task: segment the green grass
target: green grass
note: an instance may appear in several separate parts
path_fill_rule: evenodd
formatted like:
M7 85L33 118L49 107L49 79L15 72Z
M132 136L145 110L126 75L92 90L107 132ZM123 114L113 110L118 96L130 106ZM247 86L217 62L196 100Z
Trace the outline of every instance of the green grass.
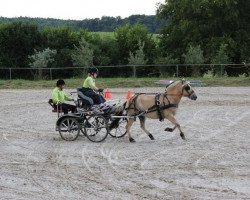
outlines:
M153 78L97 78L96 82L98 87L107 88L118 88L147 87L151 87L164 86L154 83L160 79L177 80L173 78L158 78ZM54 87L57 80L42 80L34 81L18 79L19 80L0 80L0 89L43 89L50 88L50 89ZM185 78L188 80L199 80L204 82L208 86L233 86L231 87L240 86L250 86L250 77L227 77L225 78ZM77 78L71 79L65 79L67 89L68 88L76 88L82 85L83 79Z
M106 37L110 38L114 38L115 36L114 37L114 32L92 32L98 35L102 38L108 38Z
M114 32L92 32L98 35L102 38L113 38L114 40L115 36ZM159 43L159 34L152 34L152 39L157 43ZM151 32L149 35L151 36Z
M250 84L250 78L248 77L234 77L218 78L215 77L211 78L203 78L199 80L201 80L209 86L222 86L233 87L242 86L246 87L247 85L249 88Z

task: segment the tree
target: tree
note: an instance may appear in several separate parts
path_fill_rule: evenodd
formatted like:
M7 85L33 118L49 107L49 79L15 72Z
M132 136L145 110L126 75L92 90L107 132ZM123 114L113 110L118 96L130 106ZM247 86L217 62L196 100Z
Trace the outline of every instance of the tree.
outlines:
M119 59L117 55L118 50L118 46L116 41L112 33L110 34L104 34L92 33L93 36L92 37L91 44L93 45L94 55L94 59L93 61L95 66L101 66L116 65L119 61ZM108 71L106 68L105 71Z
M200 45L196 46L194 46L190 45L188 49L186 54L183 54L184 60L185 60L185 64L203 64L204 62L203 51L201 49ZM200 75L200 71L199 66L195 65L197 66L192 66L192 75L194 76L198 76Z
M226 64L230 63L229 56L228 58L227 51L227 45L225 44L221 44L219 50L217 50L216 55L215 55L213 59L212 57L211 63L214 64Z
M183 54L184 60L185 58L185 63L188 64L203 64L204 62L203 51L201 49L200 45L196 46L194 46L190 45L188 49L186 54Z
M170 55L167 55L164 57L159 56L156 61L156 64L163 65L175 65L180 63L180 60L176 58L174 58ZM159 69L160 76L163 77L174 76L174 75L176 71L176 69L171 66L172 67L162 66L161 66L157 69Z
M147 63L147 59L145 59L144 48L145 44L143 43L139 40L138 44L139 48L140 49L136 50L134 54L130 51L129 53L129 57L128 61L130 65L143 65Z
M29 61L28 56L34 53L34 49L39 49L40 46L42 42L41 35L39 32L38 28L35 24L20 22L11 22L13 23L1 24L0 25L0 55L1 65L4 67L19 68L23 68L28 66Z
M82 37L79 43L79 46L75 46L75 50L72 54L71 56L73 61L74 66L84 67L88 67L93 66L93 49L92 49L90 44L83 38Z
M221 44L219 50L217 50L216 54L213 59L212 57L211 63L216 65L217 64L229 64L230 62L230 60L227 54L227 45L225 44ZM218 65L220 66L216 66L213 70L213 74L219 75L223 75L224 73L224 68L226 67Z
M167 0L165 4L161 4L158 9L158 15L169 22L162 28L162 35L160 45L161 49L166 54L171 51L173 56L180 58L183 53L188 47L190 45L200 45L208 62L210 62L213 56L214 47L219 48L223 40L227 40L222 43L228 44L227 50L230 58L233 62L238 63L242 62L245 55L250 54L250 26L249 22L250 18L250 1L244 0L223 0L219 1L199 0L181 0L177 1L173 0Z
M112 17L104 16L100 18L79 20L65 20L49 18L32 18L26 17L10 18L0 17L0 23L7 23L15 21L19 21L27 23L35 23L40 27L38 28L42 28L46 26L52 26L56 27L63 26L68 26L76 30L82 29L86 29L92 32L112 32L118 27L123 25L127 23L132 25L138 22L139 22L148 28L148 29L151 33L155 33L159 30L161 22L163 21L156 17L158 16L152 15L132 15L128 17L123 19L120 17Z
M80 31L78 32L69 27L46 27L42 29L43 43L44 47L49 47L49 48L57 50L57 53L55 57L55 62L53 63L53 67L69 67L73 66L72 60L71 58L72 50L73 52L75 46L79 41L81 37L80 36Z
M47 48L42 51L33 50L36 51L34 52L36 53L28 57L32 61L29 64L30 67L33 68L44 68L48 67L48 64L54 61L54 58L52 58L56 55L57 51L56 50L52 50L49 48ZM38 76L35 72L34 77L35 79L36 75L38 79L42 79L42 69L39 69L38 72Z
M146 28L138 23L132 26L127 24L116 29L115 32L115 38L117 42L118 46L118 55L120 62L119 64L127 64L128 62L127 63L129 56L129 52L135 53L135 52L138 48L138 42L139 40L145 44L144 49L145 56L148 58L148 62L151 63L153 62L155 55L155 43L152 37L149 33Z

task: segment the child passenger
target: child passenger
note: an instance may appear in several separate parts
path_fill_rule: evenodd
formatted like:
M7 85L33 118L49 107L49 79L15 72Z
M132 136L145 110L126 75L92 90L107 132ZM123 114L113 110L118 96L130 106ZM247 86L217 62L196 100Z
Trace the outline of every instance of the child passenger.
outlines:
M74 99L66 95L64 91L63 91L65 84L64 80L61 80L61 79L57 81L56 86L53 90L52 93L52 99L54 108L57 108L57 105L59 105L64 113L65 114L67 114L69 110L70 111L73 113L77 112L76 111L76 106L74 105L68 104L64 102L69 101L74 101Z

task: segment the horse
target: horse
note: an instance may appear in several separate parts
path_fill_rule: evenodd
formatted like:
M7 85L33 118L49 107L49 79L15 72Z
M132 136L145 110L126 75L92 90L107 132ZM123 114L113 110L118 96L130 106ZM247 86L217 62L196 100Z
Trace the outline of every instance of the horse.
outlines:
M137 117L138 117L140 121L140 125L142 129L148 136L151 140L155 140L154 139L153 135L145 128L145 124L146 118L158 119L162 122L165 118L175 125L173 128L168 128L170 127L165 128L165 131L172 132L177 128L179 129L181 138L184 140L186 140L185 136L182 130L180 125L175 117L177 109L182 97L187 97L192 100L196 100L197 96L195 92L187 81L183 79L183 80L174 81L170 84L166 86L165 92L154 95L156 93L139 93L135 94L132 98L123 104L123 109L120 109L121 112L118 113L118 115L122 115L126 110L126 115L128 120L126 127L126 132L128 135L130 143L136 141L131 137L131 133L130 129ZM110 125L110 130L117 127L120 119L115 119Z

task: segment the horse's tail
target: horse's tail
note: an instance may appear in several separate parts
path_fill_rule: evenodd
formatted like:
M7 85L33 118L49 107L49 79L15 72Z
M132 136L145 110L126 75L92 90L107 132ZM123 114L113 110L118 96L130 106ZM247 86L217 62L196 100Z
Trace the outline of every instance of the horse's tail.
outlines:
M117 105L114 109L113 114L116 116L122 116L124 111L126 107L127 102L124 102L124 103ZM117 118L113 120L109 126L109 130L111 130L118 127L119 126L119 122L121 118Z

